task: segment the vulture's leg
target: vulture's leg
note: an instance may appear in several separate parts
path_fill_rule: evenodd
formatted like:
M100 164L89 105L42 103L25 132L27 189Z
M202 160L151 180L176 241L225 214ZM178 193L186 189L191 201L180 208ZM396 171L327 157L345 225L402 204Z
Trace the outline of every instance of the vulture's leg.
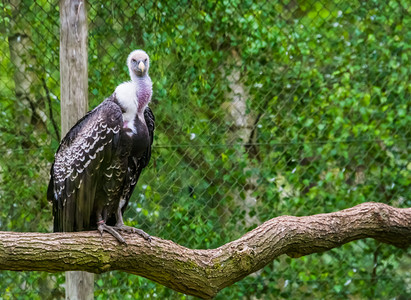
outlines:
M117 230L122 231L129 233L136 233L142 237L146 240L150 242L151 242L151 236L144 232L143 230L128 226L125 225L123 221L121 209L120 205L117 211L116 216L117 221L115 226L113 228Z
M103 231L105 231L109 233L117 239L120 243L125 244L127 244L126 243L125 239L121 236L119 232L118 232L111 226L106 225L105 222L105 221L102 216L101 210L99 211L97 211L97 218L98 222L97 223L98 227L97 230L101 233L99 234L103 235Z

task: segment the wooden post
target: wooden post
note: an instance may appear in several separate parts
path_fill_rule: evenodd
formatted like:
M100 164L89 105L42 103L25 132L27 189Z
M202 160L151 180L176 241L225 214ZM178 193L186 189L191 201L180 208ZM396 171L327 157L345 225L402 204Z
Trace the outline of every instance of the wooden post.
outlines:
M60 0L60 20L61 24L60 33L60 72L61 94L61 114L62 136L64 136L67 132L88 110L88 69L87 65L88 61L87 46L87 19L85 5L85 1L77 0Z
M88 35L86 5L85 0L60 0L60 73L61 95L61 125L63 137L67 132L88 110L88 72L87 33ZM66 299L74 300L94 299L94 274L85 272L76 271L74 272L66 272Z

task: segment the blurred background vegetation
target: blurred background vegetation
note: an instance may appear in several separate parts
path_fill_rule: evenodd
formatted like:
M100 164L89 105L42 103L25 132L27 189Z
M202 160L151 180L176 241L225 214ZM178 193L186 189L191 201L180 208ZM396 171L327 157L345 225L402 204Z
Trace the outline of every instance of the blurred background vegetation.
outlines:
M150 75L154 84L152 108L156 116L156 131L151 163L143 173L125 216L126 223L139 227L151 234L193 248L214 248L239 237L262 222L280 215L303 216L340 210L367 201L383 202L398 207L411 207L411 79L411 3L405 0L337 1L296 0L252 1L227 0L219 1L88 1L89 33L89 96L91 109L112 93L117 85L129 79L125 61L130 51L139 48L145 49L151 57ZM12 0L0 3L0 230L50 232L52 228L51 206L46 199L48 172L60 139L60 113L59 90L59 1L46 0L28 1ZM370 240L360 240L328 252L295 259L283 256L256 273L220 292L216 299L411 299L411 255L409 250L402 250ZM64 273L18 272L1 271L0 276L0 299L51 299L64 297ZM143 278L119 272L96 275L95 299L192 299Z

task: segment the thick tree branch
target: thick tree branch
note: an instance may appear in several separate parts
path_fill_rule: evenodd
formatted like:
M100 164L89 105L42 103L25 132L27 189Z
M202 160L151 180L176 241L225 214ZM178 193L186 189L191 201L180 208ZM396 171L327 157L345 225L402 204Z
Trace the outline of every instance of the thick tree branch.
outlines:
M226 244L216 249L204 250L195 250L186 248L169 241L154 237L150 243L136 235L126 235L127 246L121 245L107 233L102 237L96 232L64 233L30 233L0 232L0 270L29 271L46 271L51 272L77 270L100 273L112 270L119 270L145 277L183 293L204 298L212 298L221 290L263 267L280 255L285 254L295 257L324 251L337 247L354 240L370 238L402 248L411 246L411 208L399 209L380 203L369 202L337 212L304 217L282 216L269 220L237 240Z

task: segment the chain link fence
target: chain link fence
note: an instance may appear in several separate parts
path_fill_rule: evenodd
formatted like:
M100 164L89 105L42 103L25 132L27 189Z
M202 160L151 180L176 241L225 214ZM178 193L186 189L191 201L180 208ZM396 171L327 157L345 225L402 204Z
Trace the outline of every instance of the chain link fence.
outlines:
M141 228L152 235L171 240L191 248L214 248L239 237L262 222L280 215L308 215L337 211L367 201L381 202L400 207L411 207L410 109L411 97L411 5L406 1L309 1L180 1L89 1L87 8L89 20L89 100L91 109L110 95L118 84L129 79L125 60L131 51L138 48L146 50L151 59L150 75L154 84L152 108L156 117L155 138L151 162L141 177L125 216L126 224ZM59 7L56 1L11 1L1 3L0 70L0 230L51 232L51 207L46 198L48 172L60 139L60 125L59 80ZM220 292L217 299L365 299L406 299L411 297L411 253L370 240L361 240L327 252L296 259L281 257L258 272ZM16 273L1 271L0 276L0 299L54 299L64 297L64 275L35 272ZM95 294L96 299L173 298L189 298L142 278L120 272L96 275Z

